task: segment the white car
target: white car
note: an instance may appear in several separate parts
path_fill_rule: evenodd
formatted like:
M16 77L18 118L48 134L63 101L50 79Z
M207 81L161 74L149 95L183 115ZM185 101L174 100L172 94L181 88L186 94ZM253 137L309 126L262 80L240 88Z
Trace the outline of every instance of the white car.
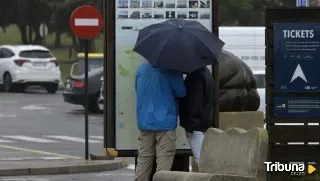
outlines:
M257 86L257 90L259 94L260 98L260 106L258 110L259 111L261 111L265 113L266 109L265 111L265 90L266 86L265 77L265 71L253 71L254 79L256 80Z
M36 45L2 45L0 48L0 85L2 84L4 89L6 92L17 91L23 91L27 85L40 85L46 88L48 93L54 93L58 90L58 85L61 79L60 77L61 75L58 63L56 59L50 51L46 48L42 46Z

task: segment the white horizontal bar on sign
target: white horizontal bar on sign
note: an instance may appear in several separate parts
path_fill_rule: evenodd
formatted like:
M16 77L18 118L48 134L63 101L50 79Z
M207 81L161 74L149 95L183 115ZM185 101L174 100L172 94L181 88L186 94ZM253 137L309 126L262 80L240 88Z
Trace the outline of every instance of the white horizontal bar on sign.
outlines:
M2 137L11 139L20 140L32 142L43 143L55 143L59 141L56 141L45 139L32 137L20 135L11 135L9 136L2 136Z
M86 18L75 18L75 26L99 26L99 21L98 19Z
M55 135L45 135L44 137L52 138L57 139L69 141L78 142L85 143L85 139L76 137L65 136ZM102 141L98 141L92 140L89 139L89 141L88 139L89 143L102 143Z

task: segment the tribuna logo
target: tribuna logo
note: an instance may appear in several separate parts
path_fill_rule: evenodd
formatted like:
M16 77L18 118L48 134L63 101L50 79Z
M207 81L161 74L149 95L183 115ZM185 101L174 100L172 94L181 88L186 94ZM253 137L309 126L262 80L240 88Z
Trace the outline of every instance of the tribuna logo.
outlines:
M271 162L264 162L266 165L267 171L270 172L289 172L291 176L292 175L299 176L305 175L305 165L301 163L302 164L294 163L289 163Z

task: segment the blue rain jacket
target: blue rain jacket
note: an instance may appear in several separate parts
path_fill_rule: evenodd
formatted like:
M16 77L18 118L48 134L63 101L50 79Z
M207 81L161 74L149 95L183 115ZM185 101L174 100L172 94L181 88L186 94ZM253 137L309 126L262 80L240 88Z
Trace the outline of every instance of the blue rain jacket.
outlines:
M149 131L168 131L176 129L177 125L178 107L177 98L185 97L186 91L184 86L183 73L166 69L153 68L151 64L145 63L140 65L137 71L136 76L135 87L137 98L137 106L136 111L137 121L137 125L140 130Z

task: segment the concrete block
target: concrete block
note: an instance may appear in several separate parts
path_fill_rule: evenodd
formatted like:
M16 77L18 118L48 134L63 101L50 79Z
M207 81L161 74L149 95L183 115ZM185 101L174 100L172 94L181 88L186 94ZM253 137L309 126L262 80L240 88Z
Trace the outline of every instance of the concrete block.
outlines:
M25 175L29 175L29 170L28 168L22 169L18 168L20 169L0 169L0 176L10 176Z
M199 167L199 172L204 173L218 174L229 175L235 175L251 177L256 177L260 180L265 180L266 176L266 170L264 162L267 161L268 135L266 130L262 128L254 128L249 131L239 128L232 128L225 131L218 129L214 128L210 128L205 134L202 146L200 162Z
M195 161L195 159L196 158L192 157L191 158L192 172L198 172L198 165Z
M153 181L211 181L212 174L202 173L185 172L169 171L159 171L158 173L157 171L153 177Z
M102 171L106 171L119 169L123 167L121 162L114 161L116 162L112 163L104 164L99 164L99 169L100 173Z
M258 127L263 128L264 126L264 116L263 112L259 111L252 111L248 112L220 112L219 123L219 129L224 130L234 127L243 128L241 129L249 130L253 128Z
M65 166L67 167L62 167L56 166L58 167L48 167L30 168L29 170L29 174L32 175L46 175L63 174L69 174L69 167Z
M89 157L90 155L90 160L114 160L115 158L111 156L101 155L90 154Z
M69 173L88 173L99 172L99 165L97 164L93 164L91 165L83 165L71 166L69 169Z
M219 125L219 129L224 130L235 127L240 128L247 130L257 127L263 128L264 126L264 116L263 112L259 111L249 111L247 112L220 112L220 116L219 121L220 119ZM196 163L192 161L192 172L198 172L198 167Z
M156 172L153 178L153 181L258 181L256 178L252 177L247 177L228 175L218 175L206 173L201 173L185 172L165 171L158 171L160 172Z

